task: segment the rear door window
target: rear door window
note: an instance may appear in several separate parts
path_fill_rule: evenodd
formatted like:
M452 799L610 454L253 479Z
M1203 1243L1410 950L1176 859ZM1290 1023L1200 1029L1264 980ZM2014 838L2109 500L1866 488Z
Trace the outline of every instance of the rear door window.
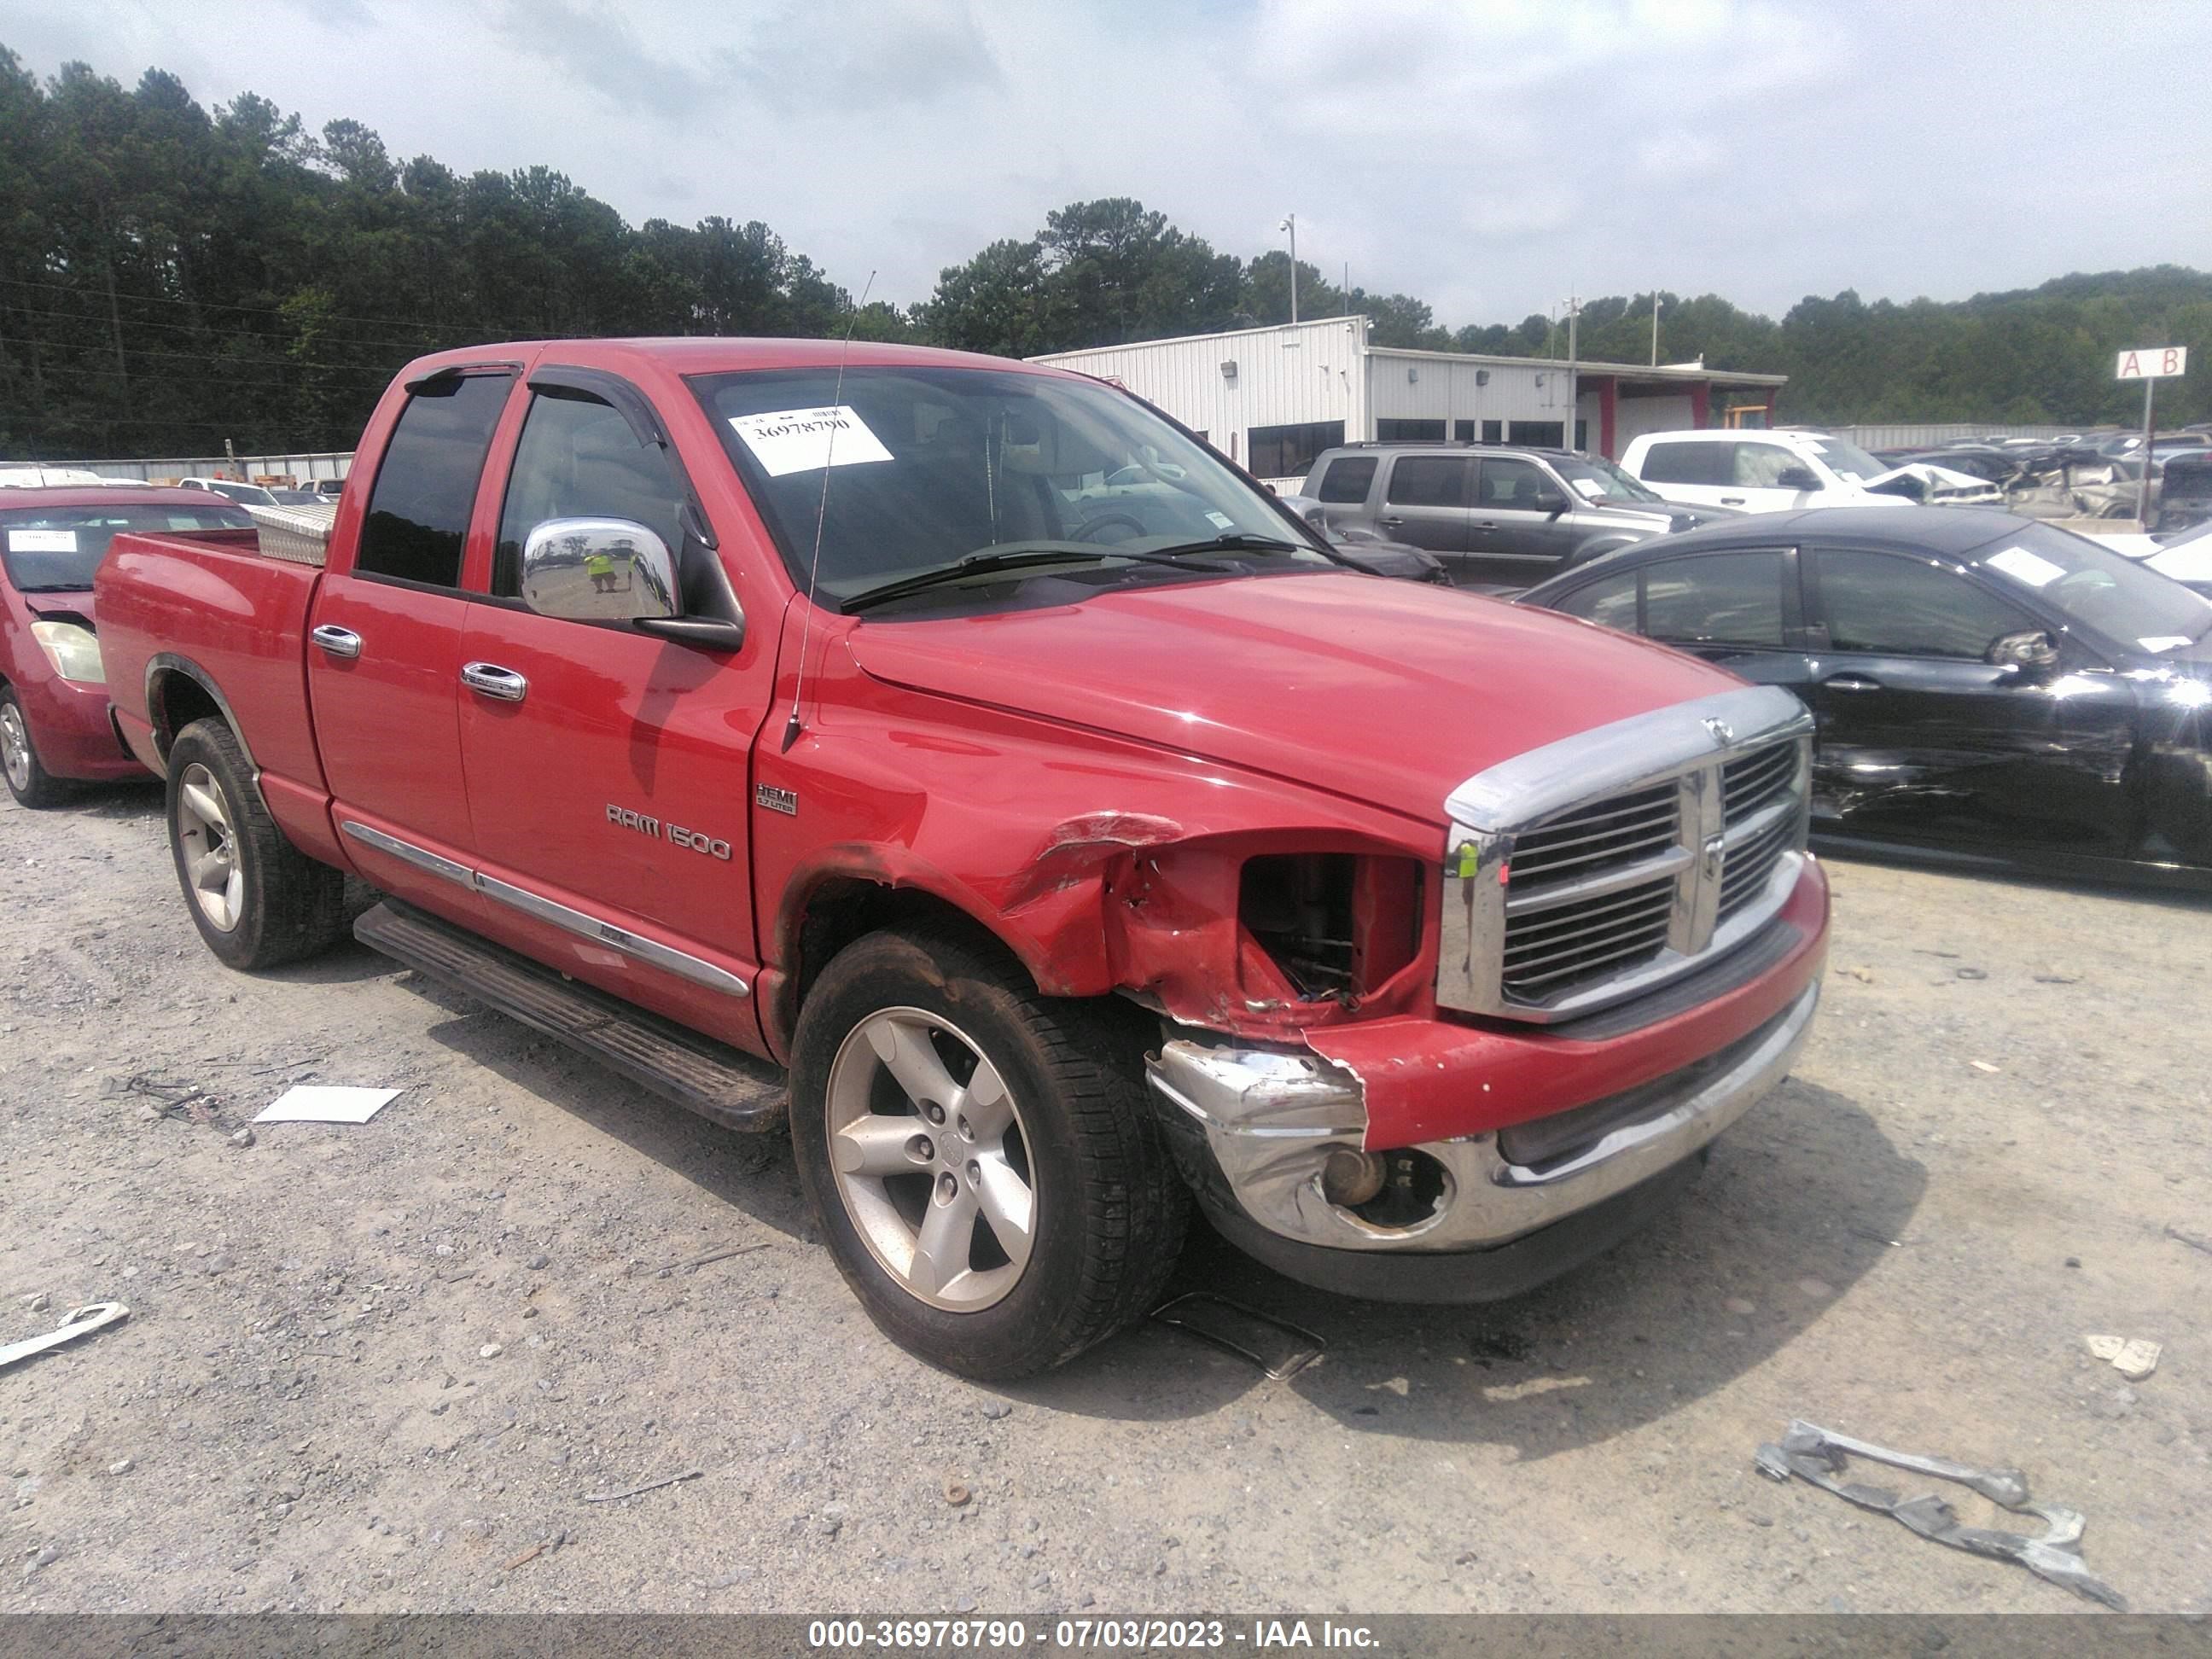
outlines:
M416 388L402 412L380 465L360 537L355 570L360 575L444 588L459 587L466 535L489 447L513 382L510 374L469 374L434 380Z
M1638 572L1628 571L1585 586L1563 599L1557 606L1562 612L1625 632L1638 632Z
M1367 498L1378 463L1375 456L1342 457L1331 462L1323 477L1317 498L1330 504L1360 504Z
M1779 550L1708 555L1657 562L1644 568L1644 630L1650 637L1669 642L1780 647L1784 643L1784 586L1786 562Z
M1395 459L1389 477L1387 500L1392 505L1446 507L1465 507L1468 497L1468 477L1472 463L1467 457L1407 455Z
M1651 446L1644 459L1641 476L1645 482L1695 485L1724 485L1732 482L1733 451L1738 447L1727 441L1657 443Z

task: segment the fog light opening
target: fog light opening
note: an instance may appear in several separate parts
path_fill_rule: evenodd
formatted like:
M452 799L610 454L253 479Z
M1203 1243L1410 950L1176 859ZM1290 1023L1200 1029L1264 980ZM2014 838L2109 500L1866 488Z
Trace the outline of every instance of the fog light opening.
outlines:
M1396 1231L1412 1230L1432 1221L1449 1200L1451 1179L1441 1162L1415 1149L1401 1149L1381 1154L1357 1154L1380 1164L1382 1177L1379 1189L1365 1200L1342 1205L1350 1213L1373 1228ZM1329 1164L1334 1166L1337 1155L1333 1154Z
M1377 1154L1340 1147L1328 1154L1321 1174L1322 1192L1329 1203L1351 1209L1371 1201L1382 1192L1388 1172L1384 1158Z

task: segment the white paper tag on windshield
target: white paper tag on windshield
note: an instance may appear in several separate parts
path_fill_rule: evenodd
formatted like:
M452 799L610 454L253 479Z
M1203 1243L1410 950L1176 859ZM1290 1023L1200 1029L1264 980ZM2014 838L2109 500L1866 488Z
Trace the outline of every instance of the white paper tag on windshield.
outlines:
M766 472L772 477L825 467L891 460L893 457L851 407L841 405L730 416L730 424Z
M1223 532L1232 532L1236 527L1235 520L1218 511L1208 510L1205 515L1208 521Z
M1597 499L1605 493L1605 484L1597 479L1578 478L1572 481L1575 489L1586 498Z
M72 530L12 530L8 532L8 544L10 550L19 552L67 553L77 551L77 534Z
M1983 561L1987 566L2027 586L2039 588L2063 575L2065 572L2063 568L2021 547L2015 546L2003 550Z

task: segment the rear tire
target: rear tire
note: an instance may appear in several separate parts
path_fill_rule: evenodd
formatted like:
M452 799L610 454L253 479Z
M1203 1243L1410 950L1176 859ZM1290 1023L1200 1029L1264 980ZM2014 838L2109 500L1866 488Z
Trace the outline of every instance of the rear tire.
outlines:
M343 873L305 856L289 842L263 805L243 750L226 722L210 717L191 723L176 738L168 757L167 817L173 860L191 918L210 950L231 968L255 971L296 960L326 947L343 933Z
M4 775L10 793L20 805L33 810L44 810L62 804L73 793L68 784L49 773L39 758L18 695L12 686L0 687L0 775Z
M1141 1028L1117 1005L1042 998L1017 963L987 938L921 929L871 933L836 956L808 994L794 1034L791 1120L799 1170L826 1243L848 1283L885 1335L933 1365L979 1381L1013 1379L1058 1366L1147 1312L1181 1252L1189 1203L1145 1097Z

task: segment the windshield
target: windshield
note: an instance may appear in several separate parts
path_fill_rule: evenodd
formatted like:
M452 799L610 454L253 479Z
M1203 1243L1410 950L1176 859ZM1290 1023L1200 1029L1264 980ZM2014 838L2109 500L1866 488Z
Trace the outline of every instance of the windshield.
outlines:
M174 532L254 527L251 516L240 507L215 502L204 507L152 503L0 510L0 552L10 584L19 592L85 590L92 587L94 574L115 535L125 532Z
M1269 568L1335 568L1269 501L1207 451L1125 394L1103 385L1010 371L960 368L870 366L847 369L840 392L835 367L700 377L692 383L803 590L821 522L818 588L829 604L970 556L1068 548L1109 557L1243 536L1298 544L1269 559ZM1085 579L1115 582L1176 579L1172 568L1120 561Z
M1894 470L1848 441L1830 437L1802 439L1806 447L1842 477L1861 483Z
M1599 457L1577 456L1558 459L1553 463L1558 472L1571 489L1584 498L1658 503L1665 499L1610 461Z
M2112 640L2145 652L2157 653L2191 643L2212 629L2212 604L2170 579L2089 539L2045 524L2032 523L1974 552L1979 566L2017 587L2031 591L2070 619Z

